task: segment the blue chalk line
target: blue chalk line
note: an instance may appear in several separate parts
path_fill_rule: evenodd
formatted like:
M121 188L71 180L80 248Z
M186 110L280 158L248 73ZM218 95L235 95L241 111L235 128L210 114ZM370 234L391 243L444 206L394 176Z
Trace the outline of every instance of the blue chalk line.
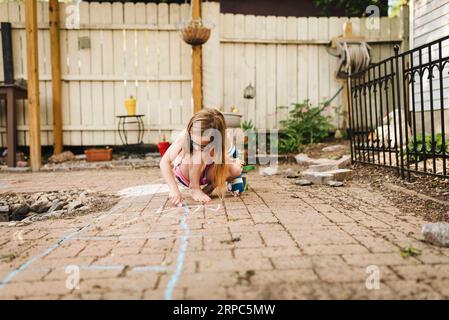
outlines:
M182 206L184 209L184 213L181 220L181 225L184 231L183 237L182 238L182 242L180 246L175 270L166 288L165 293L165 300L173 300L173 292L176 285L182 272L185 257L186 249L187 251L188 242L190 231L189 227L186 221L187 216L190 212L189 208L184 203Z
M40 254L37 255L31 258L14 270L9 273L1 280L0 285L0 289L2 289L15 277L21 272L28 268L32 263L46 256L59 247L64 243L69 240L70 240L78 234L85 230L95 223L114 212L122 208L121 206L115 208L109 212L107 212L99 216L98 218L82 227L82 228L62 238L57 242L53 245Z

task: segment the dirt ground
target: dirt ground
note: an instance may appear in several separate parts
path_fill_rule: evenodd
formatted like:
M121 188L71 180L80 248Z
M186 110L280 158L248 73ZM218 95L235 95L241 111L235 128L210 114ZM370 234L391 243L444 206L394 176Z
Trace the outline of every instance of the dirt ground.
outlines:
M357 163L352 166L353 172L350 178L351 181L372 188L381 193L391 201L403 212L407 214L419 215L429 222L445 221L449 221L449 179L445 179L437 177L427 176L411 173L410 179L404 179L399 176L399 170L371 165ZM329 158L338 157L344 154L350 154L350 148L349 141L345 140L335 140L330 142L313 144L305 147L303 152L313 158ZM323 148L336 145L339 144L345 148L330 152L323 152Z

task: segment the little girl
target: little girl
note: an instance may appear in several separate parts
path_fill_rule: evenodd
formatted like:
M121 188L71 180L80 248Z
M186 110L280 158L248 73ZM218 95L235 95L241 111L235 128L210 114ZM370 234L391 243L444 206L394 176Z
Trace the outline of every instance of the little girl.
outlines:
M171 200L174 205L178 206L182 205L183 198L176 181L191 189L191 196L195 201L204 202L211 201L209 196L215 189L221 197L227 189L227 183L241 176L242 170L242 164L239 159L232 158L235 148L226 133L226 124L223 116L217 109L203 109L195 114L190 120L186 129L182 131L176 140L168 149L160 161L161 173L169 187ZM200 187L205 185L204 189Z

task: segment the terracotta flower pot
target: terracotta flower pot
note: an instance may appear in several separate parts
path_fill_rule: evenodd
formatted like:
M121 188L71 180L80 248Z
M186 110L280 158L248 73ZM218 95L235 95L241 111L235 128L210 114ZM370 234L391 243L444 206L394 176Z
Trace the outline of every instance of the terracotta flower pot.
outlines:
M165 141L162 141L157 144L158 149L161 156L162 157L170 146L170 143Z
M89 149L84 151L85 155L86 155L86 159L88 162L103 161L111 161L112 159L112 148L102 148L100 149Z

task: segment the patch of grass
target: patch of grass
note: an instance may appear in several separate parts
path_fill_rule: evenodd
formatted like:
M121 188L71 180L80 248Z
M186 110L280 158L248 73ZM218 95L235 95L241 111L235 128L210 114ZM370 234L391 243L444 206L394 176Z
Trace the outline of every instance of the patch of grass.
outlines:
M251 284L251 278L257 273L253 270L248 270L244 273L246 274L241 275L239 271L235 272L235 274L237 278L237 285L241 285L244 281L245 282L249 285Z
M3 261L10 262L12 261L17 257L15 253L9 253L11 254L7 254L0 256L0 260Z
M237 238L232 238L229 240L224 240L220 241L220 243L225 244L232 244L232 243L240 241L242 239L239 237L235 237Z
M414 248L411 246L407 246L409 247L401 248L401 255L404 259L405 258L412 256L412 257L421 255L422 251L420 249Z

